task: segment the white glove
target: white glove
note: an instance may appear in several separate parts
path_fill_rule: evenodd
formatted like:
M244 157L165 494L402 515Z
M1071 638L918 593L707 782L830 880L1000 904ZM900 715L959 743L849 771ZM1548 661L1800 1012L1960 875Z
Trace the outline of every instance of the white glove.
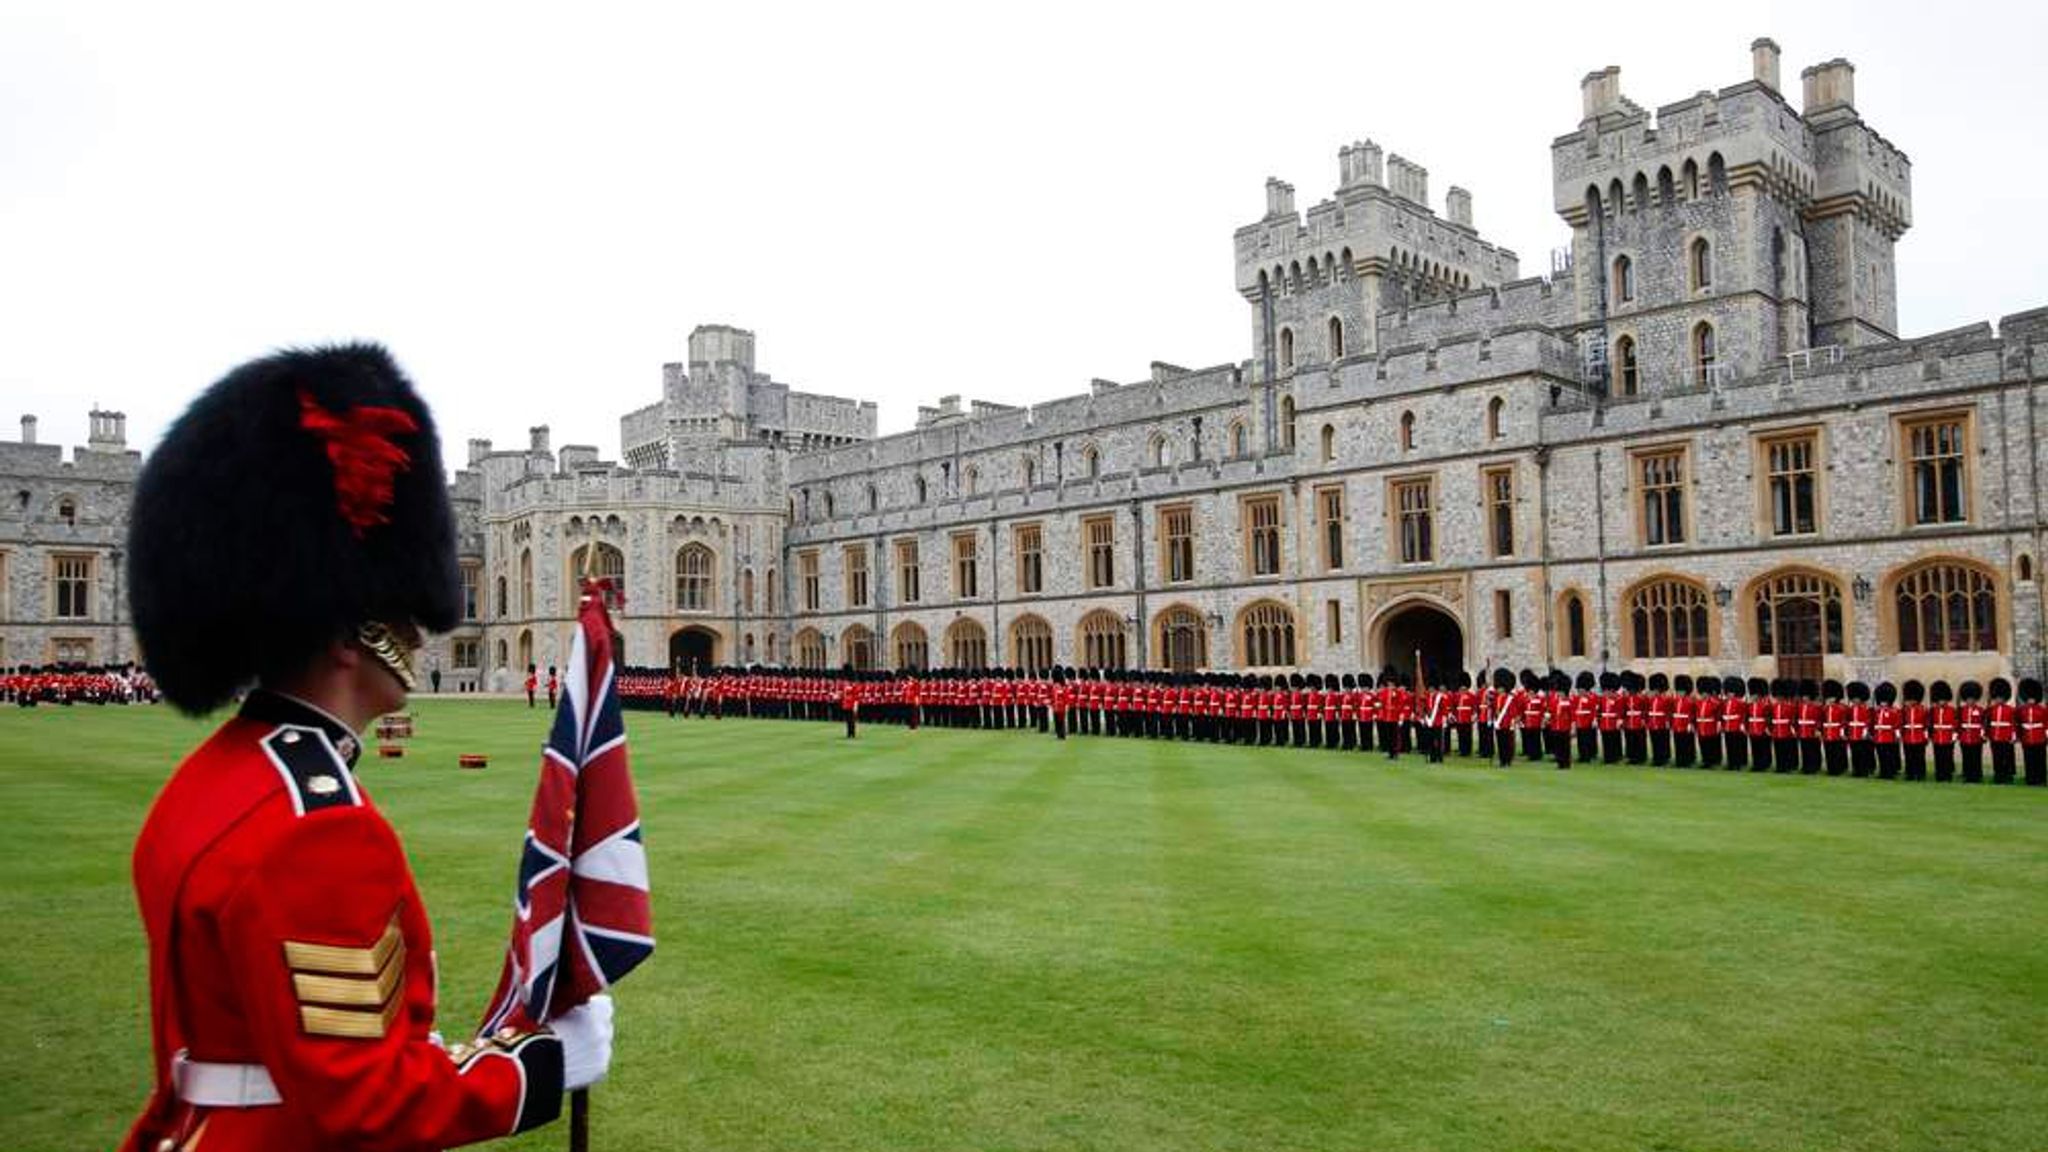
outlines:
M562 1043L564 1063L564 1089L575 1091L605 1079L612 1056L614 1006L610 995L598 994L584 1004L552 1020L549 1026Z

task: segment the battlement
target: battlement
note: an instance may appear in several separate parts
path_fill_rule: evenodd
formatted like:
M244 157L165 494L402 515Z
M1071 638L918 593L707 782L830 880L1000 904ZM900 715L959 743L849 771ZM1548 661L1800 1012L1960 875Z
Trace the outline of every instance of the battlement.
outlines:
M1457 295L1440 301L1390 310L1378 315L1378 329L1383 347L1421 342L1429 344L1529 325L1561 330L1577 322L1570 287L1542 277L1533 277Z

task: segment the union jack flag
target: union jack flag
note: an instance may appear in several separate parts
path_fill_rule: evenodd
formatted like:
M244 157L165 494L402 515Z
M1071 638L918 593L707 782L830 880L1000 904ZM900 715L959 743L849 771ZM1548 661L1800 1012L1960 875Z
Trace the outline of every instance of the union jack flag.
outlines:
M564 681L565 691L542 755L539 781L521 857L510 944L500 981L479 1033L485 1036L508 1024L543 1024L605 990L653 951L648 873L616 684L606 582L587 582Z

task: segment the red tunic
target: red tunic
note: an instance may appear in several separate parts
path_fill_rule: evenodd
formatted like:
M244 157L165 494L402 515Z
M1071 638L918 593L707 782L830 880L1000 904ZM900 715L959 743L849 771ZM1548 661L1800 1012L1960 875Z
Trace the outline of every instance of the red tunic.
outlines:
M2020 744L2028 746L2040 746L2048 743L2048 703L2030 702L2018 706L2018 725Z
M433 945L428 922L399 840L349 772L357 738L328 715L277 695L259 693L176 770L147 817L134 854L134 878L150 951L155 1091L123 1148L151 1152L166 1138L208 1149L436 1149L500 1136L553 1119L561 1103L560 1043L544 1032L458 1059L429 1040L435 1008ZM280 1103L194 1110L173 1090L172 1058L183 1049L198 1063L253 1066L273 1084Z
M1958 716L1956 707L1951 703L1944 702L1935 704L1931 709L1932 723L1932 743L1938 746L1948 746L1956 744Z
M1890 745L1898 742L1901 709L1892 705L1877 705L1874 710L1872 729L1873 742L1880 745Z
M1982 705L1974 702L1965 702L1958 710L1958 742L1966 746L1979 746L1985 741L1985 711Z

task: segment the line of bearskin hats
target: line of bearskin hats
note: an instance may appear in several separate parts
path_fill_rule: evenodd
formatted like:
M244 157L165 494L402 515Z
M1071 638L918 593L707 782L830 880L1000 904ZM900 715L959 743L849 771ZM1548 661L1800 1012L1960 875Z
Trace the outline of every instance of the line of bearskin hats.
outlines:
M461 604L454 525L434 422L406 376L381 346L355 344L278 353L238 367L203 393L172 426L145 464L137 484L128 539L128 572L135 627L149 669L168 701L187 714L210 712L256 681L296 672L328 645L376 622L445 632L456 624Z

